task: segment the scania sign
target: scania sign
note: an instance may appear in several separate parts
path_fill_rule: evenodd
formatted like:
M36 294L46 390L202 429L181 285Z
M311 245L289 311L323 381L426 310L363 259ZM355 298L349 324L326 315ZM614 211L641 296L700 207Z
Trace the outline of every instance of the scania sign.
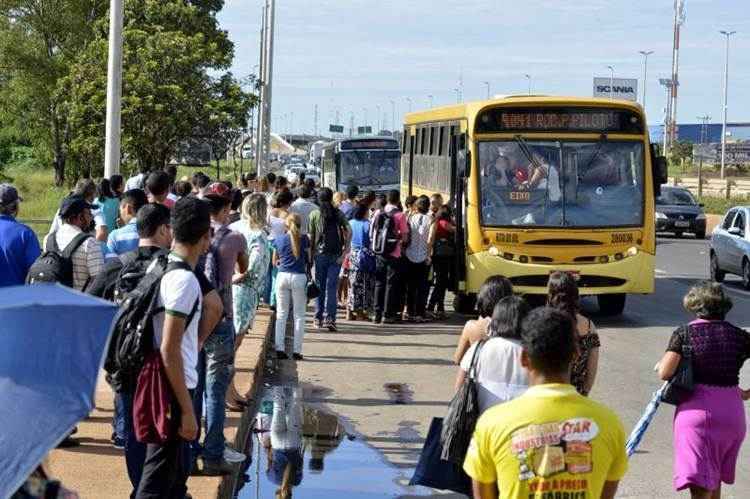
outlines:
M612 79L605 77L595 77L593 84L593 96L598 97L620 99L624 100L637 101L638 91L638 79L628 79L618 78Z

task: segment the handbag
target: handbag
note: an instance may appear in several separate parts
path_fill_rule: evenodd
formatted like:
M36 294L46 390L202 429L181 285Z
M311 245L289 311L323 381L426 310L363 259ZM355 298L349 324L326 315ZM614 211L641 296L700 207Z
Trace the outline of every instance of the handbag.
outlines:
M170 420L171 409L173 398L173 392L165 371L160 351L156 349L147 354L142 368L139 374L133 405L133 422L135 434L137 441L142 443L163 444L174 436L174 426Z
M308 301L315 299L319 297L321 293L320 289L315 281L308 276L308 282L306 290L307 297Z
M450 403L441 434L441 443L443 447L441 456L443 460L462 466L480 413L477 388L475 379L478 356L485 341L480 341L475 349L469 370L460 388L453 398Z
M688 337L689 326L682 328L679 334L682 336L682 352L681 359L675 372L665 386L662 392L661 401L668 404L674 405L678 405L686 400L691 396L694 389L694 377L692 359L692 352Z
M471 497L471 479L463 470L461 466L441 459L442 447L440 441L443 424L443 418L433 418L417 465L409 485L420 485L436 489L453 491Z

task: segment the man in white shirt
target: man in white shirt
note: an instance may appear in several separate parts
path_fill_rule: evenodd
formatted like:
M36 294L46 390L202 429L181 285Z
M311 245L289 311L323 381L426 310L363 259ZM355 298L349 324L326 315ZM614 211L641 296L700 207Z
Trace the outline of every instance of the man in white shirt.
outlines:
M198 382L197 363L199 348L199 325L201 317L201 287L193 271L199 259L208 249L210 242L210 210L207 202L188 196L175 205L172 217L172 226L174 241L169 263L185 267L168 271L160 282L158 304L165 311L156 315L153 322L155 341L159 347L166 375L173 393L171 422L176 430L175 434L164 444L148 444L142 475L135 498L170 498L185 497L190 469L190 442L197 438L198 424L193 407L191 391L195 389Z
M138 189L145 190L145 184L150 170L148 166L143 166L139 169L139 173L129 178L126 182L125 187L125 191L133 189Z
M314 191L307 185L303 185L298 188L298 197L291 205L289 211L300 216L301 222L301 232L305 235L309 234L309 219L312 212L317 210L320 208L310 199L313 197Z
M83 179L78 181L74 190L71 195L79 196L94 207L90 209L93 221L88 227L83 228L84 232L94 231L96 239L102 243L106 243L108 235L108 231L105 219L99 206L94 204L97 192L96 184L90 179ZM49 233L57 231L63 223L59 209L54 217Z
M44 247L49 248L49 237L55 237L55 242L60 251L64 251L67 246L78 236L88 230L93 220L92 211L98 206L90 204L81 196L71 195L62 200L58 218L63 222L45 238ZM84 291L87 285L102 271L104 264L104 258L101 246L93 237L88 237L73 252L71 256L73 271L73 288L80 291Z

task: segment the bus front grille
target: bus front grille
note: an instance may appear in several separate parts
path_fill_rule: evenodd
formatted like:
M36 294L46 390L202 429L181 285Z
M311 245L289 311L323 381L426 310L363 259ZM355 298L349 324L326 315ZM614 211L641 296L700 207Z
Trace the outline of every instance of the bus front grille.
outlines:
M606 276L586 275L580 275L577 281L579 288L588 288L615 287L622 286L628 282L624 279ZM530 275L511 277L510 280L514 286L533 287L538 287L542 288L546 287L549 279L549 274L541 274L539 275Z

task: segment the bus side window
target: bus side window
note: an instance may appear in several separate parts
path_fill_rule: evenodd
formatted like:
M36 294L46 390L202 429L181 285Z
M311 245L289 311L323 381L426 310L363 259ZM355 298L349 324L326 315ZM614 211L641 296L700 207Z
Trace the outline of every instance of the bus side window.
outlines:
M441 126L439 129L439 137L437 155L442 156L444 155L444 144L445 126Z
M434 127L430 127L430 155L436 155L438 151L437 152L436 144L437 146L436 133L437 129Z

